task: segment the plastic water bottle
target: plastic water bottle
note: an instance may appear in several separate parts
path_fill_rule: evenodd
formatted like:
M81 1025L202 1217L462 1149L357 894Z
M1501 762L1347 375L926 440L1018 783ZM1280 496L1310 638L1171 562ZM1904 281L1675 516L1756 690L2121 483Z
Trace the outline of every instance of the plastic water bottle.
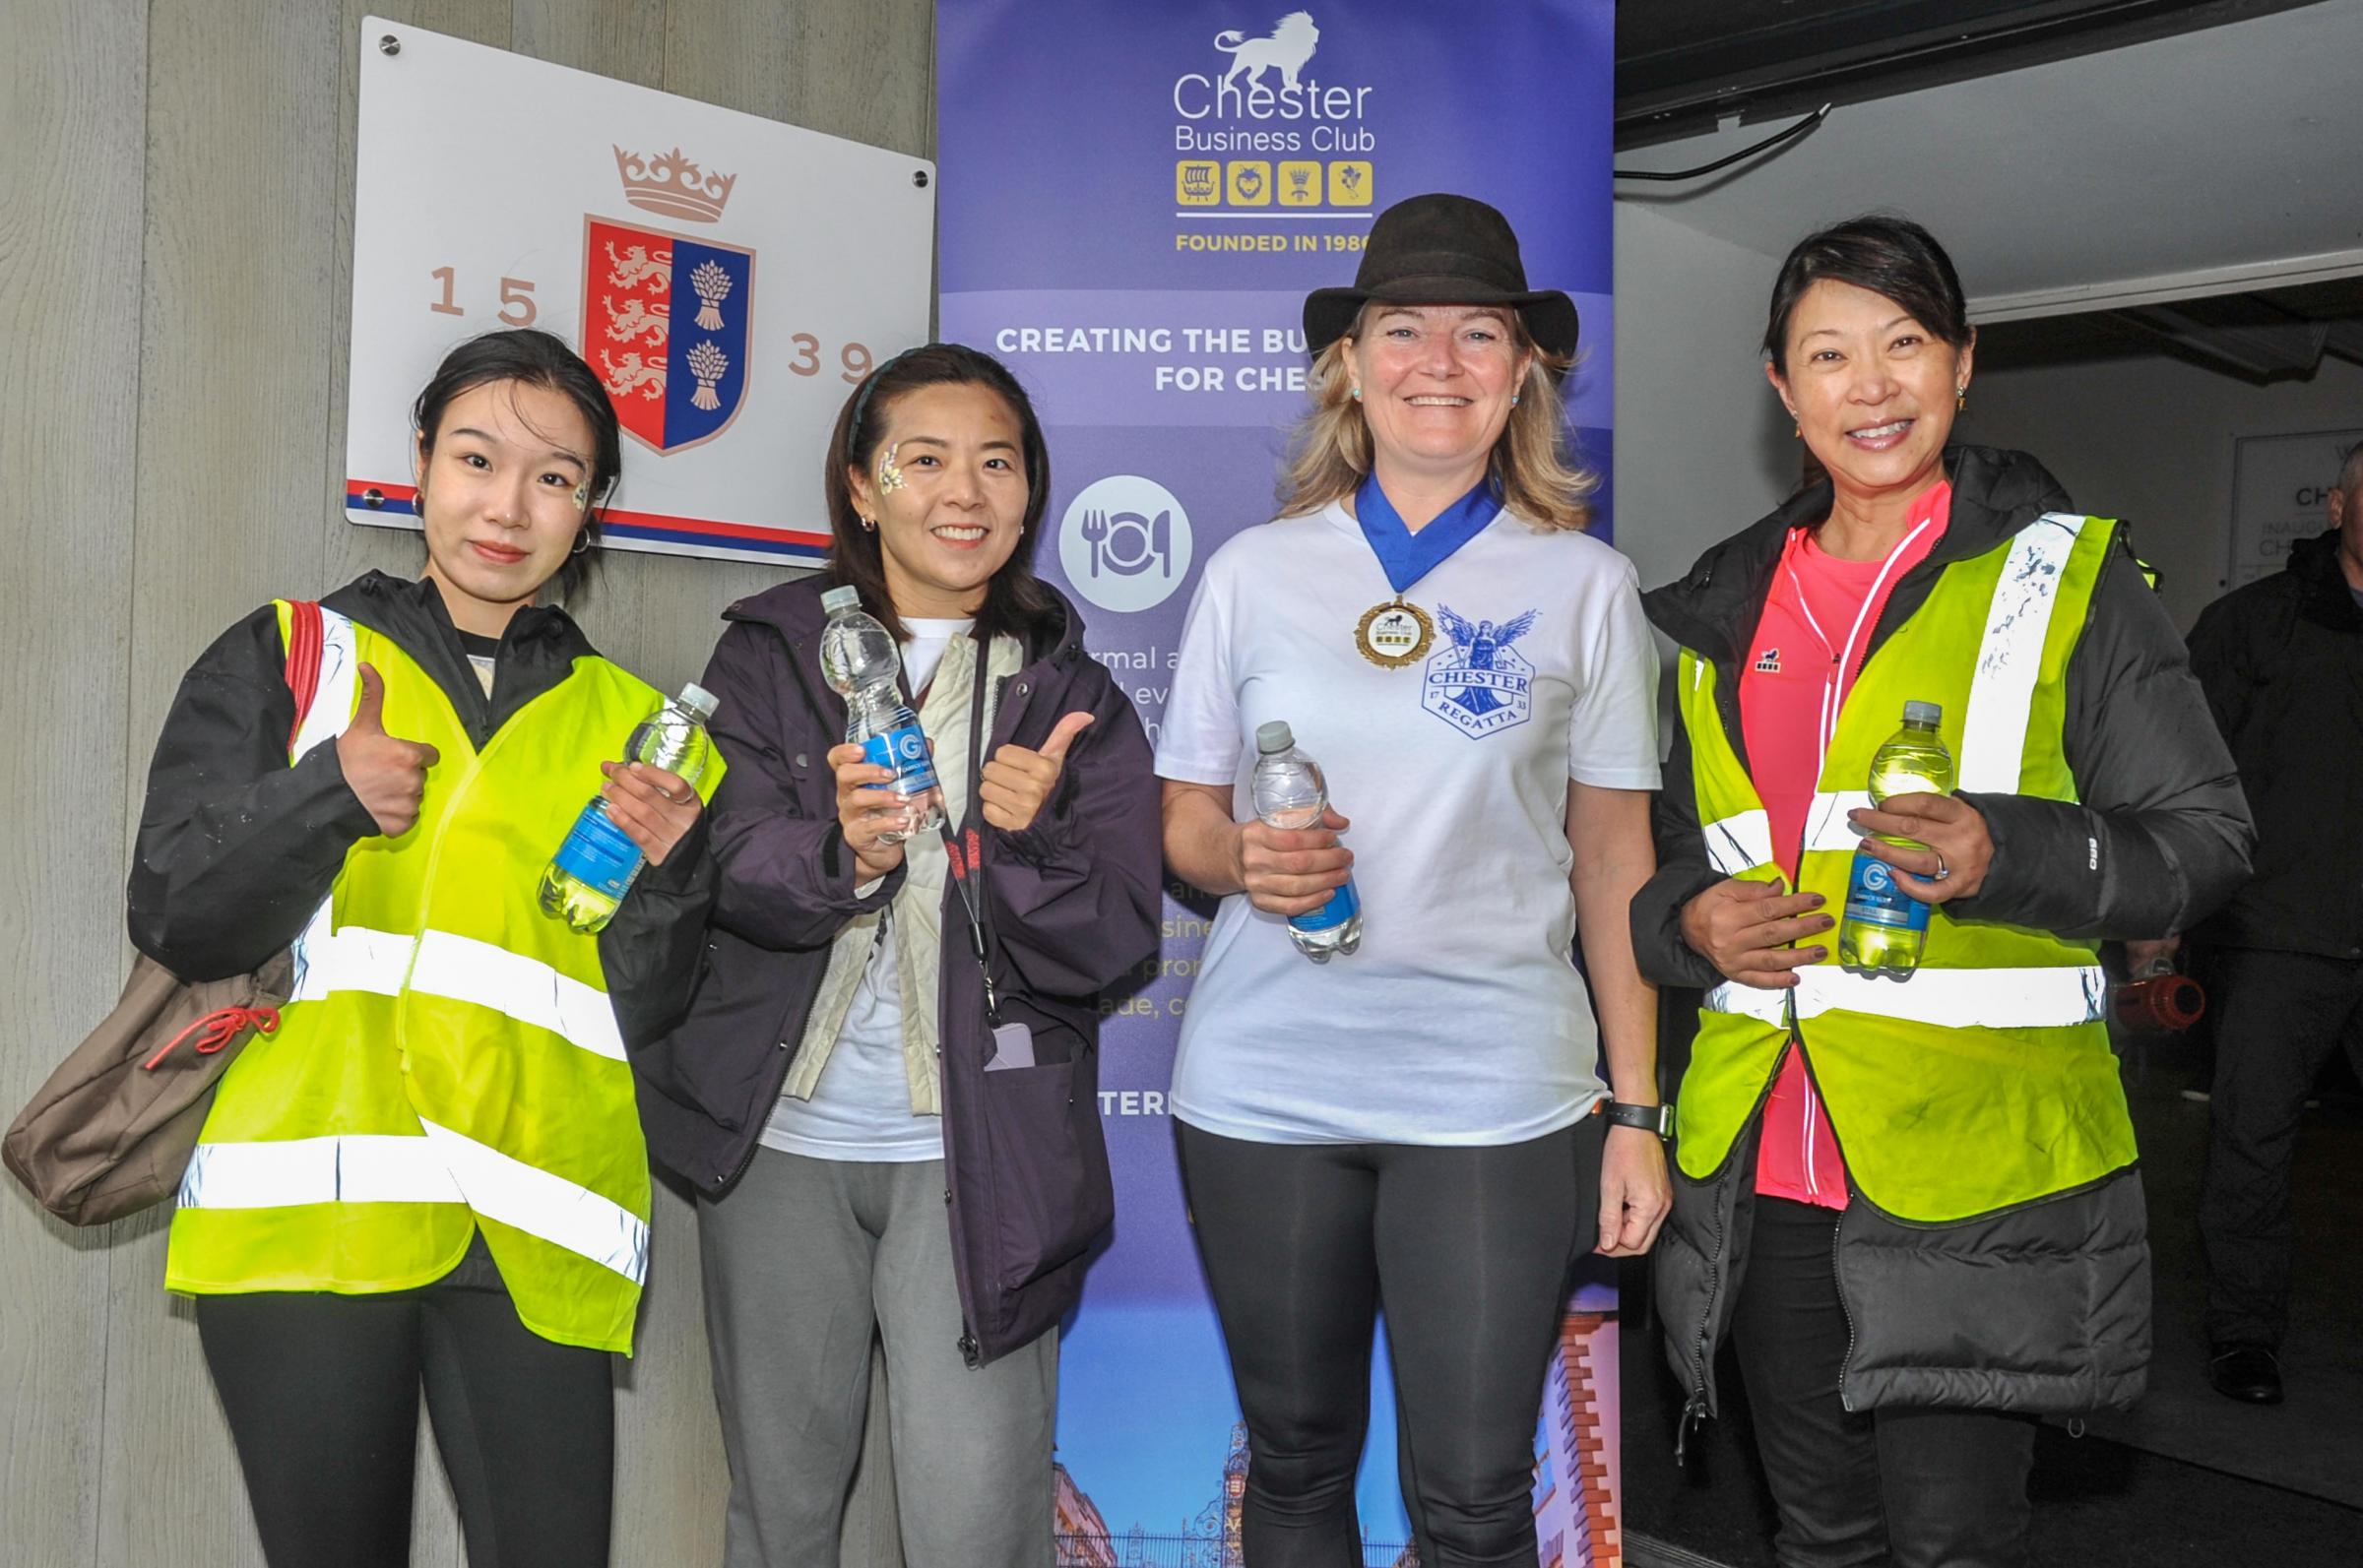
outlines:
M595 795L580 813L568 835L542 874L539 897L542 909L579 932L596 933L607 926L645 862L644 852L611 818L604 796ZM717 698L693 683L635 727L625 746L625 759L671 771L694 789L704 775L714 752L706 726L717 707Z
M1853 972L1907 978L1915 972L1925 945L1931 908L1902 890L1885 863L1858 847L1852 863L1838 941L1840 966ZM1943 711L1938 704L1913 700L1904 705L1903 726L1874 753L1868 788L1874 805L1893 796L1918 792L1950 794L1956 780L1954 760L1938 732ZM1901 847L1926 848L1915 841L1883 837L1881 842Z
M1258 819L1271 828L1291 831L1318 827L1328 804L1324 778L1317 764L1295 745L1292 728L1285 721L1261 724L1257 731L1258 758L1252 772L1251 794ZM1316 963L1326 963L1333 954L1351 955L1358 948L1362 932L1361 905L1351 875L1321 909L1289 918L1290 936L1298 950Z
M895 777L887 785L903 802L902 823L879 836L882 843L895 843L936 829L943 817L938 781L919 719L903 700L899 689L900 656L893 640L882 624L862 609L858 589L845 585L827 590L821 598L828 617L821 634L820 655L825 680L846 700L849 716L846 740L862 747L870 764L891 770Z

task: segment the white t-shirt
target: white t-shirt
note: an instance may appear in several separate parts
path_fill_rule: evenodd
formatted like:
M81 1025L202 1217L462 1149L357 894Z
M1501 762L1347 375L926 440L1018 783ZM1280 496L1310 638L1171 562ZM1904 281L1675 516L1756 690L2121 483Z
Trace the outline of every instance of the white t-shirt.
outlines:
M1186 1007L1172 1089L1173 1112L1195 1128L1250 1141L1499 1145L1529 1140L1572 1124L1602 1097L1596 1020L1571 958L1574 916L1565 817L1568 782L1645 791L1660 783L1655 728L1657 659L1629 560L1583 533L1538 530L1504 512L1405 594L1437 622L1436 642L1420 663L1388 670L1365 659L1354 638L1362 614L1393 594L1356 520L1335 503L1320 513L1245 530L1212 556L1189 609L1155 764L1162 778L1235 786L1234 819L1247 821L1256 726L1282 719L1322 769L1347 830L1365 920L1360 951L1317 966L1294 950L1281 917L1252 909L1245 894L1225 898ZM1455 684L1454 670L1492 669L1490 684Z
M915 1115L905 1062L895 920L884 920L840 1033L810 1100L784 1095L777 1102L760 1139L762 1146L818 1159L873 1162L913 1162L943 1158L940 1117ZM907 683L915 695L924 689L953 639L970 633L974 619L903 619L909 638L900 648Z

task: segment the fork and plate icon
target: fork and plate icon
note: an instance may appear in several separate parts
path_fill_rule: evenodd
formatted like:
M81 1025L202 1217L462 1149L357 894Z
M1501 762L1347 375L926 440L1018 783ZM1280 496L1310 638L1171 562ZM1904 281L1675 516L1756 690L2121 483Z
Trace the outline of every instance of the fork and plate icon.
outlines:
M1087 509L1079 521L1079 535L1089 548L1092 575L1139 576L1154 562L1164 577L1173 576L1171 510L1160 510L1152 520L1132 511L1110 512Z

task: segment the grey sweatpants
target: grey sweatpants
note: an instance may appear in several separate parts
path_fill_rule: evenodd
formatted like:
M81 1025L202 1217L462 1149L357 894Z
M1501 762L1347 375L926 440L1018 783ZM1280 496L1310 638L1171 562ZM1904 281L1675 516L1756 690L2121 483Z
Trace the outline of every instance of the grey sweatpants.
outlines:
M886 1365L893 1465L904 1555L908 1568L1046 1568L1054 1561L1052 1462L1057 1356L1054 1333L976 1370L967 1366L957 1345L963 1332L950 1253L943 1161L881 1163L823 1160L762 1148L728 1195L698 1205L706 1312L717 1398L732 1474L726 1568L837 1568L841 1520L866 1422L872 1331L881 1338Z

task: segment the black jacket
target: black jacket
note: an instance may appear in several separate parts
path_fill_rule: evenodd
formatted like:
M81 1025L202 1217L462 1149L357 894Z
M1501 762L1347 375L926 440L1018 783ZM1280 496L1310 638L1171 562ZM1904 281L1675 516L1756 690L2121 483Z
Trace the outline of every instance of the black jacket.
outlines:
M127 893L133 945L186 980L218 978L253 969L294 939L331 888L350 848L377 826L343 779L336 746L320 745L290 769L287 745L296 715L275 609L267 605L224 632L187 672L167 716L155 752ZM326 596L322 603L397 643L432 677L479 749L513 714L566 677L575 659L595 651L562 609L530 607L517 612L501 641L493 695L487 700L433 584L372 572ZM626 1050L642 1045L671 1026L685 1008L715 878L704 816L662 866L647 866L599 941L602 966ZM569 825L554 821L544 826L553 852Z
M2265 948L2363 961L2363 619L2338 561L2335 531L2294 543L2285 570L2226 595L2203 611L2190 637L2190 659L2235 760L2258 825L2255 875L2220 911L2194 930L2194 939L2215 945Z
M2066 753L2081 797L2076 804L1995 793L1962 793L1985 816L1996 849L1982 892L1948 906L1953 915L2106 939L2161 935L2214 908L2245 873L2253 832L2229 759L2186 665L2180 638L2143 579L2121 529L2067 673ZM1883 1214L1856 1192L1841 1223L1836 1269L1856 1337L1840 1385L1846 1406L1942 1405L2039 1411L2080 1411L2139 1397L2148 1353L2148 1264L2140 1187L2131 1167L2093 1188L1954 1225L1907 1224ZM1674 1178L1676 1213L1655 1255L1671 1358L1702 1412L1715 1409L1711 1367L1744 1268L1756 1147L1752 1129L1709 1179ZM1717 706L1733 746L1745 757L1736 685L1789 529L1825 519L1832 498L1825 482L1707 552L1685 579L1644 596L1653 623L1676 641L1715 659ZM1871 637L1872 654L1917 611L1947 565L1989 552L2042 513L2074 510L2057 481L2030 456L1958 447L1945 455L1953 489L1948 528L1928 559L1897 582ZM1662 985L1700 988L1722 978L1680 935L1682 906L1720 877L1704 854L1687 738L1677 724L1656 818L1660 870L1633 903L1635 954L1644 974Z
M1097 1100L1098 994L1155 951L1162 908L1158 794L1146 736L1127 697L1082 647L1080 619L1063 600L1003 691L981 757L1008 742L1038 748L1064 714L1087 710L1095 720L1075 740L1055 791L1028 830L1004 833L976 814L995 988L1004 1014L1032 1029L1039 1067L986 1072L993 1044L958 890L948 877L942 903L939 1041L948 1214L968 1359L982 1363L1029 1342L1061 1318L1079 1296L1088 1247L1112 1219L1114 1200ZM752 1158L823 981L832 942L848 920L897 895L901 867L863 897L838 822L828 751L845 735L845 701L826 686L818 663L822 581L806 578L734 603L703 683L721 699L715 733L730 765L713 810L721 886L698 989L686 1020L654 1049L636 1055L643 1119L656 1159L709 1194L726 1189Z

